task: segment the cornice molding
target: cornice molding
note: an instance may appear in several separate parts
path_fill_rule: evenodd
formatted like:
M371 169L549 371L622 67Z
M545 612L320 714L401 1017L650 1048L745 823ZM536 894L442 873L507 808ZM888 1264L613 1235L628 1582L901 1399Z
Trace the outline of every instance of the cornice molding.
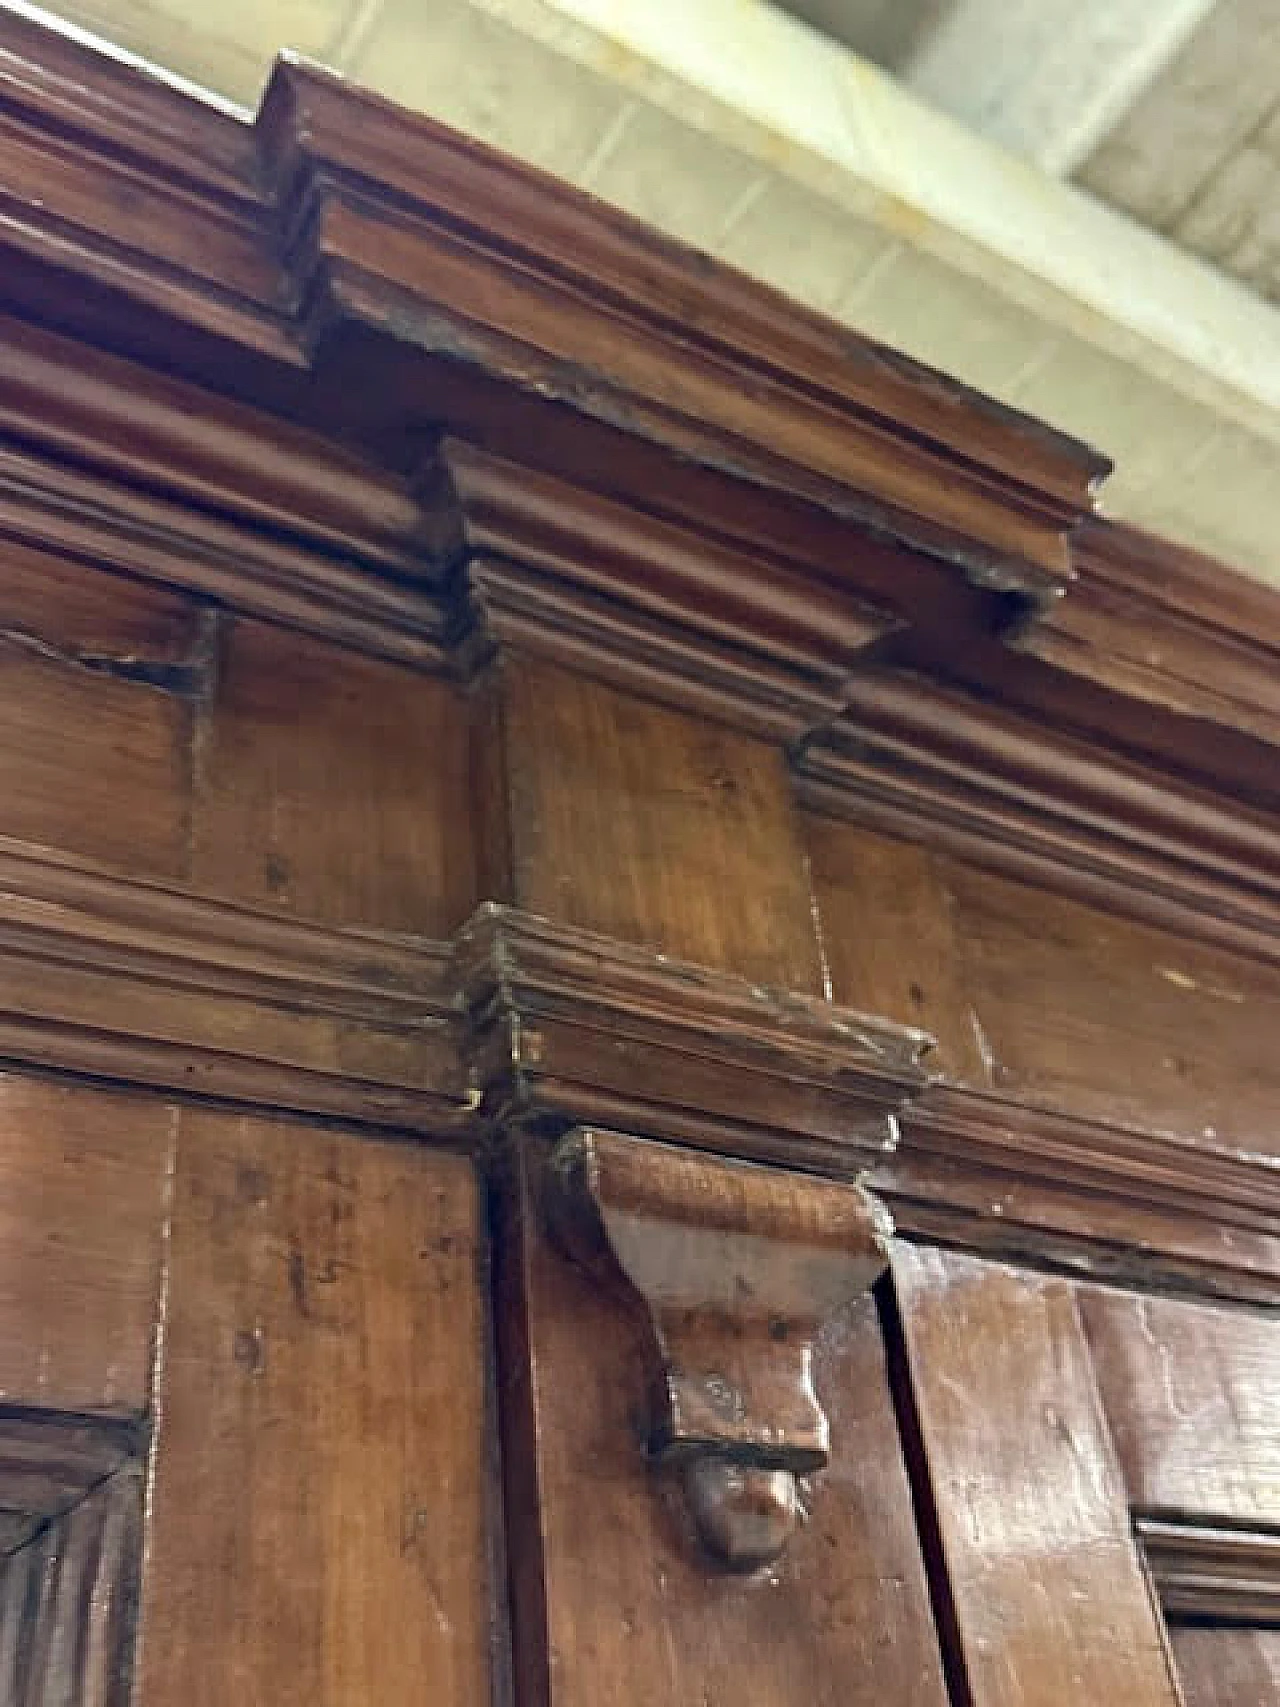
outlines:
M14 14L0 16L1 301L26 319L73 333L60 347L12 321L0 337L0 429L58 466L239 521L258 535L149 558L143 571L227 603L430 669L444 667L435 517L416 477L441 434L539 463L540 476L596 496L569 503L569 554L554 568L475 547L477 604L490 624L640 686L798 741L840 719L845 669L892 630L930 631L943 652L989 669L1001 631L1087 697L1100 750L1124 707L1156 705L1191 729L1221 729L1276 743L1275 593L1091 515L1091 487L1106 465L1079 446L672 243L564 185L310 67L281 63L256 123L243 122ZM593 587L588 549L608 523L597 503L623 502L667 574L680 553L666 527L698 537L702 563L659 615L619 557ZM792 592L800 629L789 633L763 595L767 584ZM717 573L740 632L718 631L708 585ZM986 599L950 601L969 576ZM99 354L102 346L132 354L143 368ZM230 411L223 397L255 405L258 417Z
M449 943L305 922L122 877L25 844L0 839L0 1057L16 1064L336 1119L482 1148L511 1123L555 1138L574 1125L606 1126L693 1149L871 1184L892 1208L901 1232L1143 1284L1156 1279L1213 1295L1280 1305L1280 1171L1269 1159L1028 1105L990 1092L927 1078L925 1034L510 909L486 904Z
M470 1081L495 1125L513 1119L607 1125L759 1161L771 1161L849 1176L859 1174L897 1141L896 1114L928 1082L921 1061L931 1041L925 1034L793 992L780 991L504 907L485 905L456 937L455 976L460 1001L469 1017Z
M0 972L0 1056L33 1065L139 1083L191 1095L219 1097L442 1135L461 1130L474 1109L460 1076L451 1020L446 948L425 940L298 921L129 879L3 838L0 842Z
M806 806L942 848L971 863L1259 958L1280 958L1280 821L1268 814L1013 711L905 673L868 672L851 680L845 713L830 731L804 749L797 762L798 791Z
M899 624L901 618L789 557L770 539L719 538L709 526L679 522L575 486L451 439L441 445L430 478L443 534L436 548L443 559L465 565L465 617L459 647L472 663L506 646L553 655L570 665L789 742L838 713L847 676L858 654Z
M316 69L283 61L276 66L257 123L264 165L275 188L296 299L306 305L314 350L335 318L357 321L433 357L495 376L509 389L661 445L670 452L806 498L847 517L880 524L907 541L948 556L982 582L1041 600L1056 597L1069 573L1067 534L1092 507L1092 489L1110 465L1084 446L842 328L737 273L722 269L575 189Z
M1021 649L1063 671L1121 694L1194 718L1233 728L1280 747L1280 601L1275 590L1203 555L1125 526L1091 519L1073 537L1074 580L1067 596L1045 607L1015 640Z
M0 318L0 534L79 561L180 588L218 606L321 636L339 644L428 670L444 668L447 618L429 560L421 549L422 516L406 487L312 436L208 399L208 410L193 411L190 395L172 383L34 328Z
M155 341L137 324L122 347L158 351L177 327L251 354L254 359L297 369L302 365L290 304L281 298L279 266L270 244L273 225L270 190L261 174L251 126L128 64L7 10L0 21L0 146L5 168L0 193L6 298L38 310L53 310L69 324L108 334L142 306L153 312L164 330Z
M1055 596L1069 573L1066 539L1108 465L1083 447L664 239L580 192L309 66L280 62L254 125L244 124L54 33L8 15L0 23L0 146L6 158L6 293L24 311L201 378L206 382L385 444L425 416L450 426L448 389L429 385L442 365L496 378L508 401L518 392L538 419L579 420L594 439L603 422L691 461L806 498L842 517L865 520L951 560L982 580L1042 600ZM345 376L312 381L344 325L393 360L399 383L372 385L354 410ZM410 352L431 357L415 388L408 377ZM150 325L129 324L140 304L153 311Z
M1273 1159L1041 1107L977 1088L936 1080L902 1118L902 1144L867 1178L892 1208L900 1232L1008 1256L1033 1258L1095 1277L1144 1285L1156 1281L1275 1306L1280 1303L1280 1168Z

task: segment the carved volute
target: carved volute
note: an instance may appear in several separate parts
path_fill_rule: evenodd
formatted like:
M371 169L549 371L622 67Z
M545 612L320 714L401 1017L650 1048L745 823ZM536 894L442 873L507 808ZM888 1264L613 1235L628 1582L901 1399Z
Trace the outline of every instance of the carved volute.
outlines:
M563 1139L554 1156L553 1212L562 1245L579 1260L618 1268L645 1304L653 1334L648 1443L653 1460L678 1474L689 1511L706 1552L731 1571L752 1571L778 1558L803 1516L801 1478L823 1469L830 1457L828 1421L811 1380L814 1342L824 1321L875 1281L885 1267L889 1217L861 1187L706 1156L606 1132L578 1129Z

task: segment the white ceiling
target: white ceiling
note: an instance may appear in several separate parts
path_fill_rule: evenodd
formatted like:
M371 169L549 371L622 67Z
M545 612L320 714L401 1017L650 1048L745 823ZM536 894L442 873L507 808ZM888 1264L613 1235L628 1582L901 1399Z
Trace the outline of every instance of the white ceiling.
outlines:
M1082 186L1241 279L1273 300L1280 299L1280 0L782 0L785 8L891 71L914 91L993 140Z

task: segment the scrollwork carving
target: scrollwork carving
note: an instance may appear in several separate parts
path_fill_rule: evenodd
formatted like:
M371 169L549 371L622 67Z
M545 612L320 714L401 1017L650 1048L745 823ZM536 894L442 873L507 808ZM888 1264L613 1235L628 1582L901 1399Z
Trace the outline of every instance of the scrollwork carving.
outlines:
M804 1517L801 1479L820 1471L830 1459L829 1425L811 1378L814 1343L823 1321L874 1282L885 1266L889 1221L884 1211L861 1187L713 1157L612 1133L578 1128L561 1142L553 1158L552 1212L560 1244L581 1261L618 1269L643 1301L652 1333L648 1444L652 1459L676 1473L701 1544L724 1568L745 1573L776 1560Z

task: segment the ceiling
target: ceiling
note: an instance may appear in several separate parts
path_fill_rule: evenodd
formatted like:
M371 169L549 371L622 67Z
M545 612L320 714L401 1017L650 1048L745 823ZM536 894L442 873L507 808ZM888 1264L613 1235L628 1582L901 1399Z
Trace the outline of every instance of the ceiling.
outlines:
M1271 210L1280 146L1280 0L786 0L784 8L764 0L218 0L0 0L13 9L61 19L241 109L253 109L275 54L289 48L549 170L822 312L1092 443L1116 461L1101 508L1280 584L1280 307L1280 209Z
M1280 0L783 0L787 10L894 73L906 86L996 142L1077 183L1275 300L1280 300Z
M888 71L915 93L1001 145L1076 183L1275 300L1280 300L1280 0L781 0L781 8ZM282 46L341 68L376 66L399 48L410 53L436 0L223 0L215 7L198 0L53 0L49 9L242 105L253 106L271 56Z

